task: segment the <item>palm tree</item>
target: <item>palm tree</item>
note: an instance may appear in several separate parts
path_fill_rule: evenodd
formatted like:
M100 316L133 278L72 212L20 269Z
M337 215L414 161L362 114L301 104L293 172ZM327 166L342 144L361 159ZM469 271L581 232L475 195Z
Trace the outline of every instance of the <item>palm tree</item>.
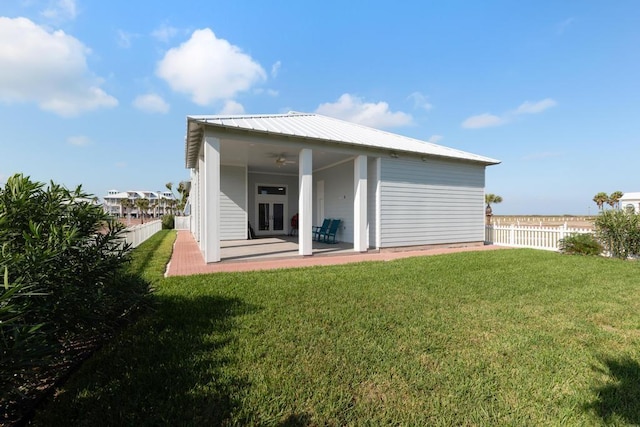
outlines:
M149 199L145 198L140 198L136 199L135 204L138 209L140 213L141 220L141 224L145 223L144 222L144 214L148 209L150 204Z
M599 192L594 196L593 200L597 205L600 211L601 210L603 209L603 205L609 201L609 197L606 193L602 192Z
M180 200L178 204L178 209L179 211L183 211L185 207L187 200L189 196L189 182L185 181L181 181L179 184L178 188L178 192L181 196Z
M158 217L158 213L160 205L160 204L159 200L155 200L150 202L150 207L153 213L153 217L156 218Z
M175 199L170 199L166 201L166 203L168 208L168 212L172 214L175 214L175 208L177 204L177 200Z
M487 206L486 205L485 213L487 225L490 225L491 221L492 211L491 205L492 203L497 204L502 202L503 200L501 196L490 193L486 194L485 195L485 202Z
M614 207L619 208L619 200L622 198L623 194L621 191L616 191L612 193L611 194L608 198L609 199L607 203L613 208Z
M127 224L131 223L130 222L130 214L129 209L133 207L134 206L132 202L127 198L120 200L121 210L121 215L124 215L126 212L128 215L128 219Z
M490 193L486 194L485 195L485 202L487 205L485 211L486 215L492 215L492 211L491 204L496 204L500 203L504 200L501 196Z

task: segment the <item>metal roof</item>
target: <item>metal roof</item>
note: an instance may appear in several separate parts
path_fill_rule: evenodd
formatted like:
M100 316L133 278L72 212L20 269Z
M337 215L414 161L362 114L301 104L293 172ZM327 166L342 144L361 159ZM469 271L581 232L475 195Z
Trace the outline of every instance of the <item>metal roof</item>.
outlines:
M432 143L317 114L290 112L286 114L264 115L235 115L187 116L187 132L185 144L186 167L191 168L195 167L202 140L203 128L207 126L248 131L258 134L278 135L303 138L369 148L386 149L397 152L405 152L477 162L488 165L501 163L498 160L446 147Z

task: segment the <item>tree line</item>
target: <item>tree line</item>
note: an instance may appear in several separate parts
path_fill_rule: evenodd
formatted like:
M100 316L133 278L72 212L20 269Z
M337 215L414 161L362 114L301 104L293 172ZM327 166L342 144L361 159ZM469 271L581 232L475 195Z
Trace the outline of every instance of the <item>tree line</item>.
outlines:
M609 195L604 192L599 192L594 196L593 200L597 205L599 210L603 211L605 203L611 206L611 208L619 208L619 202L624 194L620 191L615 191Z

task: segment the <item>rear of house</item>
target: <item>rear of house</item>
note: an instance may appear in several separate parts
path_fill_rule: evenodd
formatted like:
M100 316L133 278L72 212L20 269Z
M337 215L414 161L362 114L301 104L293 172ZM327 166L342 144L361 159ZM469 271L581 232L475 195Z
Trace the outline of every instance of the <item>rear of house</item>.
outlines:
M219 261L219 241L224 240L240 240L248 238L248 223L258 236L284 235L290 231L290 219L297 214L299 225L299 255L313 255L311 228L327 218L339 219L341 223L337 236L339 241L352 243L354 251L427 245L480 244L484 241L484 191L486 166L499 163L497 160L314 114L291 113L282 115L254 116L190 116L187 121L186 162L192 173L192 231L208 262Z

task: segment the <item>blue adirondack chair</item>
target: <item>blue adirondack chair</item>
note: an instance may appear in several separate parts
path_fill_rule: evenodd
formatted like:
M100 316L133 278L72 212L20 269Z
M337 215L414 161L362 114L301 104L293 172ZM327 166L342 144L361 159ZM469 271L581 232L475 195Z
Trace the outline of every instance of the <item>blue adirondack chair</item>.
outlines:
M324 220L321 226L313 226L312 230L313 236L313 240L318 241L320 241L324 239L324 237L328 230L331 223L331 219L324 219Z
M334 219L331 223L322 240L326 243L330 243L334 244L337 243L336 238L336 233L338 232L341 222L342 221L338 219Z

